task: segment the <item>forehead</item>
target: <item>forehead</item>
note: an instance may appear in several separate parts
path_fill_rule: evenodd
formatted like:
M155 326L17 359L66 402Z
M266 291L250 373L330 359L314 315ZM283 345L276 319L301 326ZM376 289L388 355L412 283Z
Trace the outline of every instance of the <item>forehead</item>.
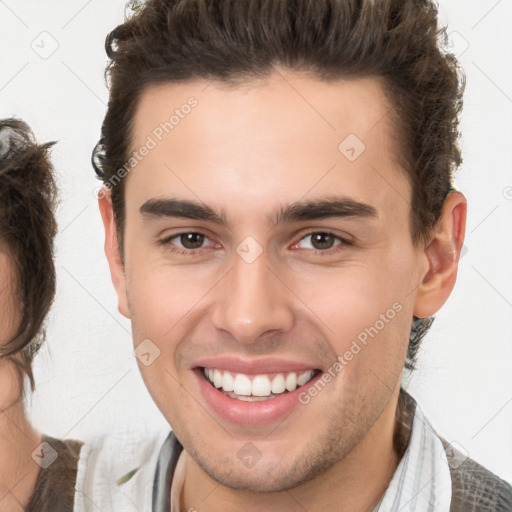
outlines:
M151 148L135 162L127 183L127 204L133 198L139 205L151 198L167 194L201 201L238 214L261 212L265 217L276 204L291 203L305 198L312 199L328 194L339 193L376 206L379 211L402 209L406 215L409 204L410 189L404 171L399 165L399 156L391 116L392 109L377 79L342 80L327 82L303 74L278 72L268 78L237 86L228 86L215 82L202 81L161 85L149 88L141 96L134 120L132 135L132 151L140 153L144 145Z

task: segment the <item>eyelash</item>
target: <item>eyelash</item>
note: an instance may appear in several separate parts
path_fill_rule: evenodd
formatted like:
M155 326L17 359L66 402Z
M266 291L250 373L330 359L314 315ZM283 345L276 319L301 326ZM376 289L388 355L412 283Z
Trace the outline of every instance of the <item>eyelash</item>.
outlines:
M188 231L184 232L181 232L170 236L158 241L158 245L165 246L168 251L181 255L188 256L188 255L192 256L197 255L199 251L204 248L192 249L184 249L171 245L171 240L178 238L183 235L190 234L196 234L204 236L206 239L211 240L209 236L199 231Z
M294 245L300 242L306 238L315 234L321 234L334 237L340 243L329 249L324 250L312 249L308 249L308 250L319 256L336 253L344 248L344 247L353 245L353 242L342 237L328 230L321 230L323 231L316 230L304 234ZM207 239L211 241L209 236L199 231L187 231L172 235L163 239L158 241L158 245L165 246L171 252L185 256L192 256L197 255L202 248L194 249L186 249L178 248L170 243L172 240L178 238L183 235L190 234L198 234L203 236Z

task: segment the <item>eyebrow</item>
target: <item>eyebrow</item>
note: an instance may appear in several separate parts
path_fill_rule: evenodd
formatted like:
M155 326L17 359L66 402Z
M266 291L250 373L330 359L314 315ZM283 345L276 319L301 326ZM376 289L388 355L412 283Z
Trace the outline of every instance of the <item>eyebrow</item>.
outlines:
M374 206L342 196L309 201L301 201L282 207L274 214L269 217L270 224L276 224L330 218L376 219L380 216ZM209 221L219 225L227 225L227 219L223 213L218 213L208 206L188 200L181 200L170 198L152 199L146 201L139 210L145 220L170 217L184 218L195 220Z

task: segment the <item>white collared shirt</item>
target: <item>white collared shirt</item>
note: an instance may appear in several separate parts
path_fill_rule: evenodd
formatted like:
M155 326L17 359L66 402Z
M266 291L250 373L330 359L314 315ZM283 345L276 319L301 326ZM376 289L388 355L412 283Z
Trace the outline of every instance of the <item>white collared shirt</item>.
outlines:
M442 442L423 413L421 409L417 404L414 416L409 444L394 473L386 492L373 512L449 512L451 501L451 491L452 485L450 471Z
M163 452L176 449L177 443L175 437L169 435L169 429L157 433L139 432L129 432L98 438L84 445L81 451L77 479L74 512L170 512L161 505L171 498L171 512L179 512L180 497L184 479L185 464L184 451L180 456L171 482L155 485L155 476L159 459L170 460L171 454ZM372 512L449 512L451 499L451 475L442 443L418 405L414 415L409 443L381 500ZM153 487L156 491L153 497Z

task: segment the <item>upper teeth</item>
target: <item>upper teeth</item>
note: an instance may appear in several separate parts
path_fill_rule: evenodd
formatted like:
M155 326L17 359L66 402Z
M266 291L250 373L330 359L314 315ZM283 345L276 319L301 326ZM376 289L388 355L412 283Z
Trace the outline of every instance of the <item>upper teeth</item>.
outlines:
M263 397L272 395L270 393L277 394L282 393L286 390L293 391L298 387L304 385L312 378L314 371L309 370L302 373L290 372L285 374L281 373L272 377L263 374L250 377L244 374L234 374L228 371L204 368L204 375L213 383L216 388L221 388L227 392L233 392L237 395Z

